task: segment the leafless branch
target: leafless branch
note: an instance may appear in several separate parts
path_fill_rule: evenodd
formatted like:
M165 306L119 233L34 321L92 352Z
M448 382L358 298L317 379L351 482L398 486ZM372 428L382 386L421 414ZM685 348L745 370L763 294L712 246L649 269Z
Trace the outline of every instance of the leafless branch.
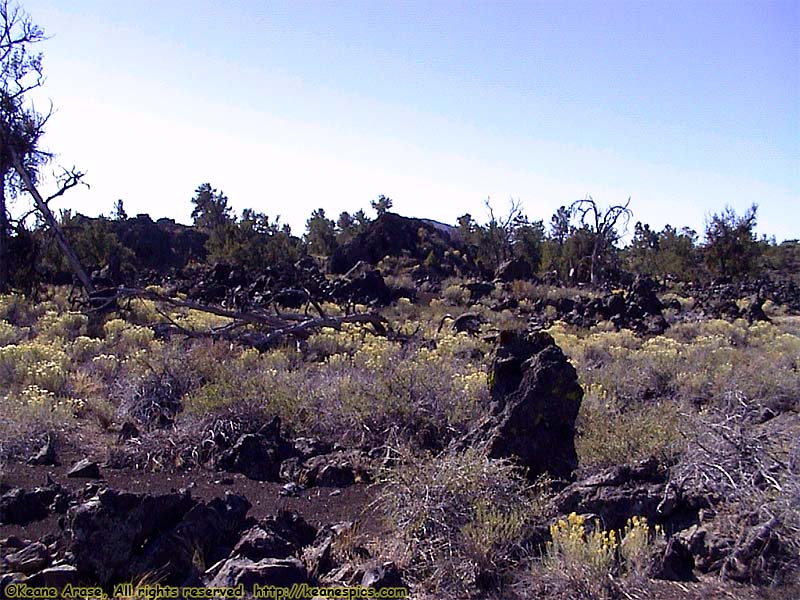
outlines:
M45 200L45 203L48 203L54 199L61 196L69 190L79 185L84 185L88 188L88 184L82 181L85 174L83 172L76 170L74 166L71 170L63 169L63 173L59 178L59 189Z
M325 315L320 306L321 317L311 317L302 313L288 312L277 315L273 315L255 311L239 311L167 296L154 291L134 288L119 288L97 293L104 295L95 297L100 301L90 307L90 311L101 312L115 305L122 298L138 298L178 308L186 308L231 319L231 323L208 331L196 331L187 329L175 322L164 310L157 311L165 318L165 322L157 326L163 332L177 333L189 337L205 337L219 339L234 340L259 349L266 349L289 337L304 338L313 330L325 327L337 329L348 323L357 323L371 326L375 334L383 336L388 335L388 320L376 313L360 313L334 317Z

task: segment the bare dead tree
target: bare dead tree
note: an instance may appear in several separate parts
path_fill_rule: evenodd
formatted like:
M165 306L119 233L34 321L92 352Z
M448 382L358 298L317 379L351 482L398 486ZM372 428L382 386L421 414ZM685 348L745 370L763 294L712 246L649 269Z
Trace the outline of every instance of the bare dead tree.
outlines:
M489 198L485 199L485 205L489 215L489 220L486 226L486 231L490 247L490 251L494 256L494 260L495 264L500 264L501 262L510 258L513 240L514 229L523 217L522 204L519 199L511 199L507 213L498 217L494 211Z
M633 214L629 208L630 196L624 204L614 205L603 210L590 195L585 198L575 201L569 206L570 215L577 215L579 223L588 228L593 237L592 250L590 258L590 280L593 285L599 283L602 262L618 237L618 226L625 230Z

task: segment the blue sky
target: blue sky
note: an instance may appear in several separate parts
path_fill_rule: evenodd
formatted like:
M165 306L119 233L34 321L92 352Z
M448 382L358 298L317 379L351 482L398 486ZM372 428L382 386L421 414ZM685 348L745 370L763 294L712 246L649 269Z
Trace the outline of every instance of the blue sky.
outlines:
M516 197L531 218L547 220L557 207L590 194L602 205L631 199L634 218L659 228L668 223L702 230L705 217L729 204L742 213L753 201L759 204L759 231L781 239L800 237L800 2L355 2L57 1L29 0L23 5L52 38L42 45L47 81L43 93L56 107L45 141L63 163L85 169L91 188L71 191L60 203L88 214L109 213L115 199L122 198L129 214L144 212L188 222L194 189L205 180L226 192L237 211L249 206L290 223L298 234L311 211L321 205L332 218L343 210L369 209L369 200L383 193L392 197L398 213L453 222L466 211L483 221L487 196L499 211Z

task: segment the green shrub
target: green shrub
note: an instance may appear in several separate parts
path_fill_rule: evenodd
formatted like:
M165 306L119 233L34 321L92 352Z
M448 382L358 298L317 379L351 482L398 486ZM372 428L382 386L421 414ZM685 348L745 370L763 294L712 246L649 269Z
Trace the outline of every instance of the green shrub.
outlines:
M24 336L23 331L19 328L15 327L8 322L0 320L0 347L20 342Z
M465 289L459 284L450 284L442 290L442 298L451 305L462 306L469 303L470 296L469 291Z
M682 412L679 403L672 401L660 401L633 407L621 408L601 397L596 389L589 388L585 394L576 424L577 431L576 448L581 468L586 470L628 463L656 455L668 455L677 450L682 439L681 432L685 427L685 422L689 417Z

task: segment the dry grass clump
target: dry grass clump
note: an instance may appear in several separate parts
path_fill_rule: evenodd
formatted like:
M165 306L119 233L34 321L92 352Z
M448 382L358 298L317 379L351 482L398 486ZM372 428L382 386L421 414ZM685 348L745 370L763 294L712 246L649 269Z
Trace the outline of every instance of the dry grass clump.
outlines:
M707 410L689 435L686 450L675 468L675 478L685 486L705 490L719 512L714 528L737 543L732 558L723 568L724 574L734 579L742 578L764 584L781 585L800 571L800 452L800 441L796 435L800 424L800 416L793 412L784 413L762 422L766 416L763 410L747 402L740 396L730 396L726 405ZM752 533L760 529L763 539L752 539ZM749 564L756 569L749 573L745 568Z
M508 462L488 459L482 448L471 448L464 451L447 451L438 455L416 455L407 449L403 451L397 466L384 472L379 505L385 515L398 548L393 559L403 566L419 587L427 593L452 597L467 597L475 587L489 587L501 584L506 570L518 559L529 526L543 511L545 497L540 488L532 486Z
M548 330L576 365L586 384L601 386L608 395L624 404L659 398L685 398L704 405L721 403L726 395L733 392L742 393L751 400L780 403L796 397L800 386L800 338L770 323L748 324L742 320L730 323L721 319L675 325L665 335L647 339L639 338L627 331L580 334L559 323Z
M477 341L463 334L443 334L438 338L436 347L403 345L376 337L367 337L354 352L344 352L331 355L322 363L304 366L299 389L302 413L300 427L322 436L338 435L340 439L354 443L380 444L389 439L414 439L420 447L441 448L450 439L464 432L480 413L488 398L485 375L478 358L484 354Z
M577 441L582 467L618 464L633 459L672 451L697 419L697 409L706 410L725 406L731 396L738 398L747 405L760 409L768 407L775 411L796 410L800 389L800 338L781 325L713 320L675 325L666 335L643 340L627 330L579 332L559 323L548 329L576 367L587 392L577 421L580 435Z
M422 447L442 447L450 439L463 432L482 411L488 396L481 359L486 350L482 342L463 334L440 333L435 347L401 344L368 333L362 328L354 326L336 330L323 330L308 339L307 351L316 361L305 362L295 349L286 348L263 353L233 350L229 356L220 358L216 369L185 396L185 405L191 413L200 414L231 407L241 403L257 406L267 414L276 414L297 431L354 445L381 445L392 439L414 439Z
M641 460L655 455L667 458L683 446L684 439L682 434L692 417L680 409L680 404L673 401L660 401L643 404L635 408L620 408L590 388L585 393L576 424L576 448L581 468L586 471Z

